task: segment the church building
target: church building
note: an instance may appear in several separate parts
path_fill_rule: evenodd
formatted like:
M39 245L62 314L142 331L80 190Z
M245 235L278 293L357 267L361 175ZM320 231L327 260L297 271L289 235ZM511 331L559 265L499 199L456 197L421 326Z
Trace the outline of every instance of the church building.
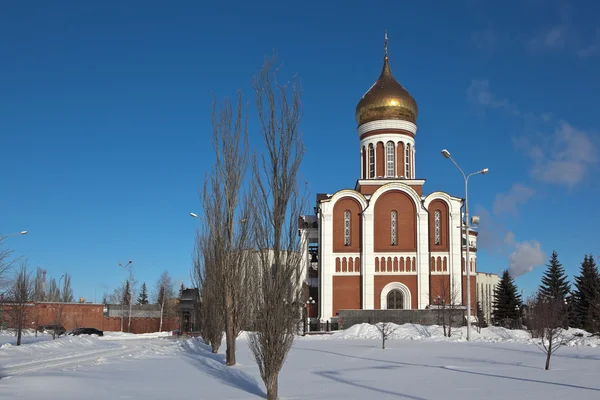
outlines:
M362 97L356 107L359 176L353 189L344 189L332 194L318 194L314 215L302 217L300 223L304 257L308 271L307 282L311 298L308 305L311 319L330 320L334 321L339 310L350 309L423 309L443 304L466 305L465 231L462 219L464 200L439 190L424 195L425 179L418 178L416 153L418 108L415 99L393 76L389 63L386 48L381 75L373 85ZM476 286L476 230L469 233L472 312L475 312Z

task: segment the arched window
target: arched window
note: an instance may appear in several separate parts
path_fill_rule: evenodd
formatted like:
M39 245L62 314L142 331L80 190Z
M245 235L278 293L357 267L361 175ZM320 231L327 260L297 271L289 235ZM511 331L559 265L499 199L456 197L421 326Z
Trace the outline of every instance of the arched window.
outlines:
M435 245L441 245L441 211L437 209L434 213L434 217L435 239Z
M374 178L375 176L375 152L374 147L371 143L369 146L369 178Z
M395 177L395 161L394 163L395 155L395 144L391 141L387 143L387 177Z
M392 209L391 214L391 243L392 247L397 245L397 211Z
M387 309L403 309L403 296L401 291L397 289L393 289L388 293L387 298Z
M349 210L344 211L344 245L346 246L350 246L351 240L351 214Z
M411 148L410 144L407 143L405 149L405 177L408 179L412 178L411 177L410 168L410 154Z

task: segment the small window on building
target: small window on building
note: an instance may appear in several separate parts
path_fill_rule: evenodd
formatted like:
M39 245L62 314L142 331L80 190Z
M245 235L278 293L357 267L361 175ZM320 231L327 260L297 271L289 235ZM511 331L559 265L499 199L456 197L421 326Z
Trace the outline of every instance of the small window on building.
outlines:
M394 163L395 155L395 147L394 143L390 141L390 142L387 143L387 177L395 177L395 161Z
M398 211L394 210L391 213L391 245L393 246L397 246L397 212Z
M409 179L411 178L410 169L410 144L406 144L405 151L405 176L408 180Z
M375 153L374 148L372 144L370 144L369 147L369 178L374 178L375 176Z
M435 245L441 245L441 214L440 210L436 210L434 214L434 218L435 236Z
M349 210L344 211L344 245L346 246L350 246L351 240L351 214Z

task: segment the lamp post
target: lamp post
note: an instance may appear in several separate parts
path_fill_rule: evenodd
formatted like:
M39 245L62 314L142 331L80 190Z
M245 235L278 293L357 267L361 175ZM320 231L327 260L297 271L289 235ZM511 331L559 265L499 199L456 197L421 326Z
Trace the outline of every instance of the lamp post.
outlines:
M29 232L27 230L23 230L25 231L17 232L0 237L0 241L1 241L11 236L20 235L25 235Z
M305 332L310 332L310 306L311 304L315 304L315 300L311 297L309 297L309 298L306 302L306 319L307 323L306 324L306 328Z
M123 265L122 263L118 262L118 266L119 266L124 269L123 270L124 274L124 278L125 278L125 274L128 267L132 264L132 260L129 260L127 264ZM121 332L123 332L123 320L124 314L123 309L123 305L121 305L121 328ZM129 312L131 317L131 307L132 299L130 294L131 292L131 286L130 289L130 293L127 294L130 308ZM129 329L130 327L130 318L129 320ZM124 282L123 280L123 284L124 286ZM122 288L125 289L125 287Z
M465 217L464 226L465 224L466 248L465 262L467 285L466 283L467 297L467 340L470 340L471 322L471 302L470 279L470 226L468 202L468 181L471 176L481 174L483 175L488 173L488 168L485 168L476 172L471 173L467 175L454 160L448 150L443 149L441 153L445 158L450 159L460 172L463 175L465 187ZM478 217L473 217L474 222L477 223L479 219Z
M58 301L61 302L63 298L61 290L61 282L65 275L63 274L59 279L58 287L59 293L59 297Z

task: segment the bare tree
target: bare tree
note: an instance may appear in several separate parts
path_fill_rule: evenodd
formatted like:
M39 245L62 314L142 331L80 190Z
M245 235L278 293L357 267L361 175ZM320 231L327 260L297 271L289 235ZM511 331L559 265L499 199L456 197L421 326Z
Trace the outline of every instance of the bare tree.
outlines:
M229 99L225 99L219 104L215 99L212 110L212 144L216 159L210 175L205 179L203 194L201 198L203 211L202 223L206 232L211 238L211 262L215 265L204 273L217 273L220 277L209 277L222 280L223 312L225 320L226 352L226 365L236 365L236 338L244 327L248 325L254 292L251 280L256 271L251 270L247 249L251 245L252 225L251 213L252 187L246 189L244 185L249 163L247 124L247 115L244 108L242 95L239 91L236 105ZM204 306L209 308L215 301ZM214 313L206 309L208 314Z
M295 78L283 85L276 81L276 56L266 59L254 81L255 99L266 153L253 162L253 181L257 187L253 213L258 261L260 270L260 281L257 287L258 298L256 304L256 332L250 335L249 343L267 391L267 399L274 400L278 398L278 376L293 342L298 323L301 319L302 299L302 270L297 222L301 216L306 200L299 190L298 179L299 168L304 154L304 149L299 130L299 123L301 115L300 88Z
M452 326L456 317L460 314L463 307L461 304L462 302L460 288L453 281L452 276L440 276L438 282L433 292L434 296L433 300L437 308L438 312L438 323L441 322L444 336L451 337L452 331Z
M192 277L199 290L201 305L199 310L200 330L201 335L205 343L211 345L212 353L217 353L223 339L224 323L223 313L224 315L223 276L218 270L218 264L214 262L215 256L215 252L214 239L211 235L197 231L193 263L194 267Z
M52 277L49 282L47 294L47 300L51 302L60 302L61 298L60 290L55 279L55 278Z
M54 341L56 338L57 330L61 327L62 327L64 316L64 305L62 302L58 302L54 305L53 324L54 326L52 330L52 337ZM59 335L60 337L60 332Z
M11 281L9 277L9 273L15 263L15 259L12 258L13 250L4 250L0 249L0 291L6 288L10 285ZM1 247L1 241L0 244Z
M388 338L398 329L398 326L388 322L381 322L374 325L376 326L376 327L379 331L381 335L382 341L382 349L385 349L385 343Z
M174 285L172 279L166 269L161 275L158 280L156 284L156 293L155 297L156 301L160 308L160 320L159 331L162 331L163 322L165 317L170 314L171 299L175 298L175 290Z
M46 300L46 271L39 267L36 270L34 281L34 289L33 300L37 302L41 302Z
M533 339L540 338L540 343L538 346L546 355L545 370L549 370L551 357L560 347L564 345L571 339L571 335L565 334L564 330L568 323L568 314L567 303L563 298L545 297L538 292L534 296L528 303L530 320L528 328Z
M128 290L126 294L128 298L127 304L129 308L128 313L128 332L131 332L132 313L132 309L136 292L137 281L135 279L133 272L133 268L131 265L129 268L129 276L127 281L128 285ZM161 322L161 330L162 328L162 320Z
M60 301L64 303L71 303L75 300L74 299L73 293L71 285L71 278L70 274L66 273L64 275L64 282L62 287L62 291L60 295Z
M10 306L8 310L9 319L16 332L17 340L17 346L21 345L22 332L28 322L28 318L32 311L31 302L33 295L33 281L31 273L28 269L27 261L21 260L14 279L8 290L8 302Z

